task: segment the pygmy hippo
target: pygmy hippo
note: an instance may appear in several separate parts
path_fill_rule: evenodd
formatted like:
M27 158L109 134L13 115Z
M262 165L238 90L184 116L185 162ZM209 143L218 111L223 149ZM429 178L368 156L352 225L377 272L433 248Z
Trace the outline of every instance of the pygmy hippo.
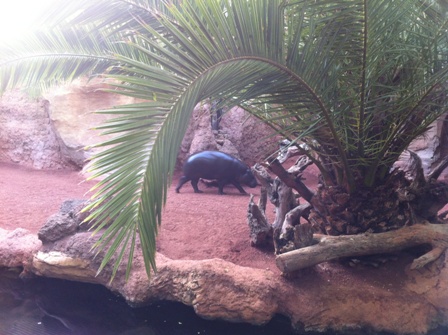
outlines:
M187 182L191 180L192 185L195 193L203 193L198 188L198 182L200 178L217 181L219 190L218 193L224 195L223 188L226 184L233 184L242 194L246 194L245 190L242 188L241 183L253 188L257 186L257 181L248 166L241 161L234 157L225 153L217 151L204 151L192 155L187 160L183 167L183 175L180 179L175 191L179 193L180 188Z

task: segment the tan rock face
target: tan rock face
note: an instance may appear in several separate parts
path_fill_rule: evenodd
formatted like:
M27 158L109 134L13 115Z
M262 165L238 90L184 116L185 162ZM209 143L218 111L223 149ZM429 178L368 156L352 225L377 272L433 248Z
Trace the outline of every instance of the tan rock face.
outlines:
M60 145L51 123L49 111L49 102L43 98L33 99L22 93L16 92L4 93L0 101L0 161L5 162L12 162L38 169L52 169L67 168L70 164L63 159Z
M95 151L86 147L108 139L93 129L111 117L94 112L125 104L136 103L135 99L101 91L106 85L101 82L89 82L78 80L72 84L55 88L45 93L43 98L33 99L24 93L17 91L7 93L0 99L0 162L13 162L39 169L82 168L87 160ZM251 165L277 150L277 142L265 139L272 131L254 118L250 118L242 109L234 108L223 116L219 131L211 131L209 105L199 104L195 110L187 133L180 149L179 157L180 163L190 154L204 150L218 150L235 155Z
M93 150L85 147L104 140L94 128L106 120L109 116L93 113L96 111L123 104L135 103L135 99L101 91L105 86L104 82L79 80L72 84L55 88L45 93L42 98L34 99L18 91L4 93L0 100L0 162L13 162L38 169L83 168L85 161L93 154ZM250 118L242 109L234 108L224 114L220 123L219 131L211 131L210 106L206 104L199 104L195 109L186 135L179 151L179 164L180 166L188 155L204 150L219 150L236 156L250 165L261 161L278 149L279 138L268 138L272 130L254 118ZM424 167L427 172L445 153L447 144L446 135L446 123L443 117L434 124L425 136L414 141L410 148L418 153L423 160ZM405 152L399 166L406 166L409 158Z
M101 82L88 82L84 80L79 80L70 85L58 87L46 92L42 98L34 99L23 93L17 91L5 93L0 100L0 162L13 162L39 169L82 168L87 160L95 151L85 148L107 138L99 136L100 132L93 129L110 117L94 112L123 104L136 103L135 99L101 91L106 85ZM211 131L210 106L206 104L198 104L194 111L188 130L179 152L179 166L183 163L187 156L202 150L219 150L234 155L250 165L263 160L277 149L280 138L268 138L273 133L270 128L260 123L257 119L249 117L245 111L239 108L234 108L224 114L220 123L218 131ZM445 124L441 119L435 123L426 136L418 139L412 143L411 149L416 151L422 159L426 171L437 162L444 150L438 148L439 144L446 145L447 140L443 141ZM405 166L410 158L404 153L402 160L398 165Z
M409 290L425 297L433 306L437 306L438 311L438 315L445 324L448 324L448 300L447 296L448 288L448 261L446 251L437 261L429 267L416 271L406 270L407 279L406 282L406 286Z
M100 132L94 129L110 117L103 114L97 114L95 112L113 107L119 105L135 103L135 99L115 94L107 93L101 90L107 87L104 83L96 81L88 82L78 80L72 84L56 88L44 94L45 98L50 102L49 108L51 121L55 130L56 135L61 143L61 150L65 159L71 161L78 167L83 167L86 159L90 158L94 151L85 148L108 138L100 136Z
M93 113L96 109L109 107L113 106L112 95L94 92L94 88L85 88L79 84L65 88L58 88L46 94L44 98L33 99L25 93L17 91L6 93L0 101L0 161L18 163L25 166L41 169L81 168L84 164L86 159L92 154L89 150L83 150L85 146L98 142L98 134L90 128L99 124L104 117Z
M303 271L294 278L284 278L266 270L243 267L218 259L198 261L175 261L158 254L158 271L148 283L143 272L135 271L129 281L119 292L134 304L139 305L152 300L163 299L179 301L192 306L199 315L206 318L250 322L256 324L264 324L278 313L290 317L293 324L297 329L311 331L321 331L334 330L342 331L359 330L385 331L397 334L424 334L437 324L447 325L448 321L448 312L445 307L448 300L448 292L443 285L435 291L436 283L448 282L446 260L442 259L422 272L408 270L412 258L405 255L397 261L392 261L379 268L368 267L352 268L335 263L328 263ZM425 292L417 294L413 289L423 287ZM432 283L429 286L423 283L428 280Z
M249 116L243 109L236 107L225 112L219 125L219 130L212 131L210 118L209 105L203 105L199 104L195 109L186 134L182 143L179 154L179 162L181 166L189 155L206 150L218 150L232 155L242 160L249 165L262 161L269 155L275 152L278 148L278 137L269 138L272 133L272 129L263 124L258 120Z

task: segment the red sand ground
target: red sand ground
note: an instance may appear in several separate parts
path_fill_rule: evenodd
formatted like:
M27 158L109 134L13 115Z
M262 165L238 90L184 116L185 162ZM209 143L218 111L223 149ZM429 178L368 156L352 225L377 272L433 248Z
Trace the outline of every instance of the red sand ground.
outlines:
M240 265L261 268L268 268L278 273L272 251L250 247L249 232L246 217L249 196L240 194L237 189L231 186L225 188L226 195L217 195L217 188L208 188L204 185L198 185L205 193L195 194L189 182L185 184L178 195L174 190L179 176L176 176L170 189L158 240L158 251L168 257L175 259L197 259L220 258ZM51 215L57 212L62 202L69 199L86 199L90 196L88 192L95 182L85 182L83 176L77 172L56 170L50 171L35 170L12 164L0 163L0 227L9 230L21 227L36 233ZM259 196L259 189L246 188L247 191ZM273 207L268 207L269 215L273 216ZM315 180L315 175L310 175L310 180Z

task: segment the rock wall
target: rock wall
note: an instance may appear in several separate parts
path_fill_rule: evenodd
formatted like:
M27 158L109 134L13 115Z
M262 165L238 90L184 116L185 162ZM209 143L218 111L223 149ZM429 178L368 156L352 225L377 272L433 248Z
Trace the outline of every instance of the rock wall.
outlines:
M52 89L39 98L32 98L25 93L17 90L5 93L0 102L0 162L12 162L39 169L51 169L70 168L81 169L94 152L94 151L85 147L104 140L94 128L106 120L108 116L94 113L95 111L108 108L117 105L136 102L134 99L118 95L103 92L99 89L106 86L101 82L86 82L82 80L77 80L73 84Z
M0 162L12 162L38 169L82 168L94 152L86 147L105 140L95 128L110 116L94 113L95 111L109 108L118 105L135 103L135 99L101 91L106 85L101 82L87 82L79 80L70 85L58 87L45 93L43 97L35 99L20 91L7 92L0 100ZM210 123L210 113L208 104L200 104L195 109L186 135L179 152L179 165L188 155L201 150L219 150L235 155L251 165L277 150L277 142L267 139L271 130L241 109L234 108L223 116L219 131L212 131Z
M191 120L179 152L179 166L183 163L188 156L197 152L205 150L218 150L232 155L239 158L245 162L250 166L265 159L269 155L275 152L278 148L279 137L272 137L272 130L257 119L248 115L243 109L236 107L229 110L224 113L219 124L219 130L212 130L210 116L210 105L206 104L200 104L195 109Z
M11 162L39 169L55 169L66 168L71 165L68 161L64 159L61 151L61 147L50 117L49 101L43 98L35 99L30 98L23 94L16 92L8 92L3 95L0 105L0 162Z
M105 86L104 82L79 80L70 85L58 87L47 92L41 98L32 98L20 91L7 92L0 98L0 162L11 162L38 169L55 169L70 168L81 169L95 151L85 148L106 139L100 136L100 132L93 129L110 116L94 113L96 111L118 105L137 102L131 98L101 91ZM219 125L219 130L212 130L210 118L210 106L206 103L197 105L179 151L178 166L182 164L188 155L203 150L217 150L235 155L250 165L263 160L278 149L279 137L270 137L272 130L248 115L245 111L239 108L234 108L224 114ZM422 160L426 172L448 153L448 133L445 116L433 124L431 128L425 135L413 142L410 148L418 153ZM397 165L405 168L409 160L409 155L405 152ZM441 176L446 179L448 171Z
M95 128L111 117L107 115L95 113L97 111L107 109L119 105L130 104L138 102L136 99L116 94L108 93L101 90L108 86L102 81L91 81L87 82L79 80L72 84L55 88L44 94L45 98L50 102L50 114L52 123L56 134L60 140L61 146L61 150L65 159L70 161L80 168L84 166L87 159L89 159L96 150L85 148L105 140L109 137L107 136L101 136L101 132Z

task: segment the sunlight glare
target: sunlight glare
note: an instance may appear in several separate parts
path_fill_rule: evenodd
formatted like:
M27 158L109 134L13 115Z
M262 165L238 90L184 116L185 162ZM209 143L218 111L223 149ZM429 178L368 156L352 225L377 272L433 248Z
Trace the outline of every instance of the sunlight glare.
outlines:
M28 30L33 29L33 22L51 2L58 1L56 0L0 0L0 42L9 41L17 39Z

